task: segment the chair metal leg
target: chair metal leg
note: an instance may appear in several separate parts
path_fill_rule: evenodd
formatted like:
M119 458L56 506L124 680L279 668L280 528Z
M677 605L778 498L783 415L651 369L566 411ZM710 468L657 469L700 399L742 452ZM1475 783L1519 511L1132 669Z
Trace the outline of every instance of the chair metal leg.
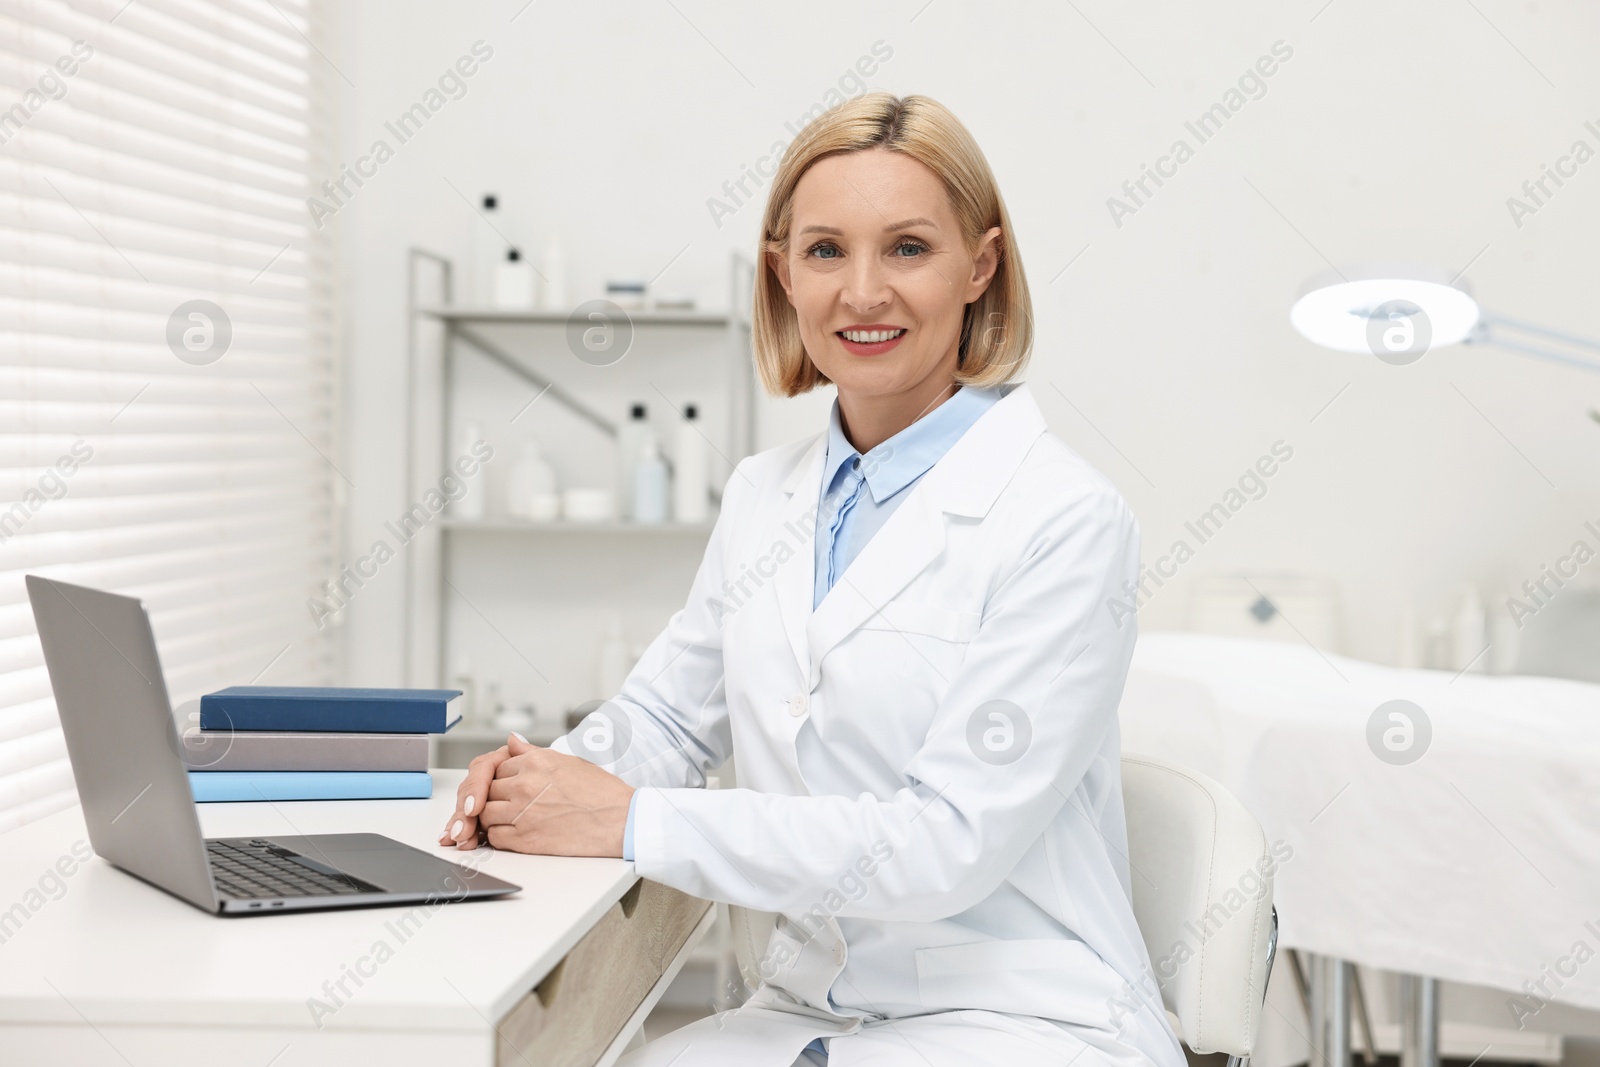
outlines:
M1401 1031L1399 1061L1400 1067L1417 1067L1416 989L1415 984L1415 976L1408 974L1399 974L1399 996L1398 1011Z
M1300 999L1305 1017L1309 1021L1312 1013L1309 987L1305 966L1300 957L1299 951L1292 948L1287 950L1287 956L1291 971Z
M1418 1059L1423 1067L1438 1067L1438 977L1424 977L1421 981L1422 991L1418 998L1418 1029L1422 1036L1418 1043Z
M1327 1051L1327 1014L1328 1001L1327 976L1327 958L1319 954L1307 953L1308 982L1311 1005L1311 1011L1308 1021L1310 1048L1308 1067L1326 1067Z
M1351 1003L1363 1037L1362 1057L1366 1067L1376 1067L1378 1058L1371 1020L1358 968L1351 967ZM1305 966L1298 951L1292 948L1286 950L1287 959L1308 1025L1313 1016L1310 989Z
M1402 1067L1439 1067L1439 979L1430 977L1404 974L1401 979Z
M1376 1067L1378 1058L1370 1015L1363 989L1359 968L1352 967L1351 978L1352 1001L1363 1038L1362 1056L1365 1067Z
M1264 1004L1267 986L1270 981L1278 944L1278 919L1275 905L1272 911L1272 920L1269 935L1266 964L1263 980L1262 999ZM1229 1055L1227 1067L1249 1067L1250 1057ZM1295 968L1298 978L1298 964Z
M1439 1032L1440 1028L1439 999L1440 986L1437 977L1421 977L1419 981L1418 1014L1419 1046L1419 1067L1439 1067L1440 1061Z
M1352 965L1347 961L1331 957L1326 960L1328 971L1328 1001L1326 1047L1328 1064L1332 1067L1351 1067L1351 977Z

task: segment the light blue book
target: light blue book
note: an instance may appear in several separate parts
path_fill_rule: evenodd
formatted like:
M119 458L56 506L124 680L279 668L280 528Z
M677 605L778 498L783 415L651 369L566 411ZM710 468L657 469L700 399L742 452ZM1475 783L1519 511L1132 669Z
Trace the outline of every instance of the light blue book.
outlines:
M431 796L432 783L430 773L424 772L189 771L190 786L196 802L286 801L356 799L394 799L427 798Z

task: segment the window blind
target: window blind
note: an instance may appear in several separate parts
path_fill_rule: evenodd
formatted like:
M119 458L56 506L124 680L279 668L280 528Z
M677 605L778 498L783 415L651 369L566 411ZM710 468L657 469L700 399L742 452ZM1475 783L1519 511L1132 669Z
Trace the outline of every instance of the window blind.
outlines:
M345 485L338 469L331 250L307 212L306 199L331 169L330 77L314 0L0 0L0 832L76 803L76 794L22 576L28 572L141 597L150 611L172 700L179 706L225 684L326 684L333 671L332 646L305 605L334 570L337 504Z

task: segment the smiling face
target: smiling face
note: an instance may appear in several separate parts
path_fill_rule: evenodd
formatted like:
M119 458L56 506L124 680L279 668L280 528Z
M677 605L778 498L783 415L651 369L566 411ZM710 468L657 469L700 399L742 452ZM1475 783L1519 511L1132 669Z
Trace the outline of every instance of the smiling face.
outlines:
M795 311L806 354L839 389L841 411L849 418L853 410L906 408L906 425L949 390L956 369L964 308L984 293L997 267L999 228L989 229L970 249L941 180L927 166L905 154L882 148L826 156L808 169L795 187L787 249L768 251L768 261Z

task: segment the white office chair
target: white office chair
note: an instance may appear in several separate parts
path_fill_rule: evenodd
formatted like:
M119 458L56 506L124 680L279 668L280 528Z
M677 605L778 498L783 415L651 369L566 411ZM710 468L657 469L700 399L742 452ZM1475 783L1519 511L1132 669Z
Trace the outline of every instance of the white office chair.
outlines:
M1229 791L1205 775L1151 757L1124 756L1122 771L1135 916L1161 987L1163 1004L1178 1018L1180 1035L1195 1053L1228 1053L1230 1067L1244 1067L1256 1043L1267 982L1276 949L1277 921L1272 902L1274 861L1260 824ZM1188 961L1175 965L1179 945L1187 946Z
M1256 1042L1266 986L1276 948L1277 924L1272 898L1271 856L1262 828L1237 799L1211 778L1150 757L1128 756L1121 762L1135 915L1161 986L1163 1004L1176 1016L1183 1040L1197 1053L1228 1053L1230 1067L1245 1067ZM767 949L775 916L730 906L729 913L740 972L752 989L760 983L755 968Z

